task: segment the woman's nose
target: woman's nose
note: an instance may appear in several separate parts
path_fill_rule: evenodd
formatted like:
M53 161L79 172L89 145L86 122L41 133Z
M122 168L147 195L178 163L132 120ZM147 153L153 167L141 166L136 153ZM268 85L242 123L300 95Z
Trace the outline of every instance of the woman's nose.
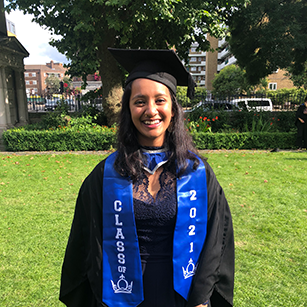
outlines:
M148 102L146 110L145 109L145 114L150 117L151 117L155 116L158 112L156 103L153 101L149 101L151 102Z

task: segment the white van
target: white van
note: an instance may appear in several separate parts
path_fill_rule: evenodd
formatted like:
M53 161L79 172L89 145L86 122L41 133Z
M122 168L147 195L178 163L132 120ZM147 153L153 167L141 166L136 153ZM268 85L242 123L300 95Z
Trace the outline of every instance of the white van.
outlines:
M240 109L251 111L273 111L273 105L271 99L267 98L243 98L239 99L235 99L230 102L234 104L239 108Z

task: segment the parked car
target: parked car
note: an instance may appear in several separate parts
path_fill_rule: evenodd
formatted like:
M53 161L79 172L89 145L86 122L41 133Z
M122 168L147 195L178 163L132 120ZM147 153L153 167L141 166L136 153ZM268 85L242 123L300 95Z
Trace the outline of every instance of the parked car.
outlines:
M42 97L28 97L27 100L28 104L32 103L39 104L44 104L46 101L46 99Z
M206 110L223 111L231 111L238 110L238 106L228 101L212 101L214 102L210 102L203 104L203 108Z
M193 112L194 111L201 108L201 110L206 111L230 111L239 110L238 106L235 104L231 102L225 100L221 101L207 100L209 101L201 101L191 109L184 110L185 113Z
M58 102L61 100L58 98L55 98L51 99L46 99L45 107L45 111L54 111L57 106L58 106Z
M238 99L235 99L230 102L234 104L239 108L239 109L251 111L272 111L273 109L273 105L271 99L267 98L242 98Z
M46 99L45 107L45 111L54 111L55 109L61 101L61 99L57 97L55 97L51 99ZM64 101L68 104L69 108L69 110L74 110L75 106L75 102L74 99L65 99Z

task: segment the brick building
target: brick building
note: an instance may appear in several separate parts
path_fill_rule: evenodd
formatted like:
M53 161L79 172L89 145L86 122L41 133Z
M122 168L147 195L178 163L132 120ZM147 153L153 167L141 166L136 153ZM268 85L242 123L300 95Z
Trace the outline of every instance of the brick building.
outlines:
M268 81L268 89L271 90L276 90L286 88L292 88L294 87L293 83L289 78L289 77L285 75L286 73L286 71L281 69L278 69L277 71L267 77Z
M196 43L192 44L189 53L189 70L199 87L200 86L205 86L207 90L212 91L212 82L215 78L215 74L220 72L224 68L229 65L236 64L237 60L231 52L230 47L228 43L225 39L217 39L213 37L207 36L207 38L209 41L212 49L216 50L215 52L207 51L209 52L196 51L198 44ZM286 71L279 68L277 71L267 77L268 81L268 90L275 90L285 88L293 88L294 86L292 81L285 75Z
M102 86L102 84L100 76L97 75L99 74L90 74L88 75L87 76L87 84L86 89L82 89L82 94L86 94L89 91L95 90L101 88ZM81 77L73 77L72 80L72 84L74 88L81 88L83 82Z
M60 80L64 80L63 79L67 70L68 69L64 68L62 63L54 63L53 61L49 61L51 62L44 65L25 65L25 71L24 75L27 95L44 95L47 91L45 82L46 78L52 75L57 76Z

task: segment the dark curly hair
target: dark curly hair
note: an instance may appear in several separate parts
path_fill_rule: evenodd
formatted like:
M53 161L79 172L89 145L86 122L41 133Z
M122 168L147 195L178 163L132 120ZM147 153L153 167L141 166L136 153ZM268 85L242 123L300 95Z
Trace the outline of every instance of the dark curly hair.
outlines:
M122 99L122 108L119 117L119 126L117 138L117 146L118 154L114 166L117 171L123 176L129 176L134 181L142 170L142 157L140 151L140 147L137 136L137 130L132 122L129 104L130 96L131 96L132 80L126 87ZM171 127L167 129L164 144L164 146L168 148L170 153L169 162L172 169L177 170L177 177L180 177L184 172L188 166L188 160L193 160L193 169L197 169L200 162L196 156L197 151L193 144L191 136L187 132L184 123L184 118L182 108L178 103L175 94L169 89L172 101L172 110L174 115L171 123Z

